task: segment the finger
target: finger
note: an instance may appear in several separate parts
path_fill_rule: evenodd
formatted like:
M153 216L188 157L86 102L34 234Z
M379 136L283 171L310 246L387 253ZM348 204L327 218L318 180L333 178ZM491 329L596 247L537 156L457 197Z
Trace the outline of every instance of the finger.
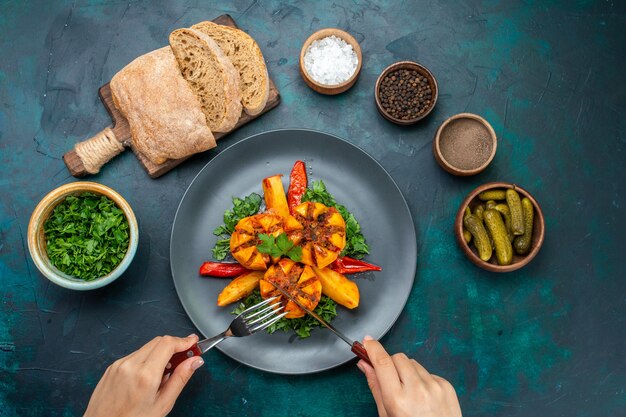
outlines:
M374 368L364 361L361 360L357 363L357 367L364 373L367 380L368 385L370 389L378 410L379 416L386 416L386 411L383 402L382 395L379 383Z
M395 393L399 392L402 388L399 376L392 359L379 342L375 340L370 340L364 339L364 344L380 385L383 398L392 398Z
M407 357L405 353L399 353L392 356L392 359L401 381L405 385L415 385L423 383L423 381L419 373L415 367L412 360Z
M433 379L433 375L432 375L419 363L414 359L410 359L411 362L416 371L423 383L427 383Z
M163 372L164 369L174 353L182 352L189 348L193 345L198 342L198 336L193 334L185 338L181 338L169 336L163 336L158 342L144 363L148 368Z
M450 382L443 378L437 375L431 374L432 377L434 381L435 381L445 390L454 392L456 395L454 388Z
M137 350L126 356L125 359L137 359L138 362L144 362L149 355L160 340L162 336L157 336Z
M164 374L161 380L160 388L161 387L162 387L164 383L168 380L171 374L172 373L168 373Z
M201 357L193 357L187 359L178 366L170 376L163 382L159 391L158 398L164 408L170 411L176 400L184 388L195 371L205 363Z
M164 338L169 338L172 336L160 336L154 339L157 339L150 342L155 342L151 344L151 349L146 349L146 352L142 354L143 363L144 362L146 362L151 356L155 349L164 341L160 340ZM193 333L184 338L180 338L183 339L190 339L196 338L194 339L199 339L197 335Z

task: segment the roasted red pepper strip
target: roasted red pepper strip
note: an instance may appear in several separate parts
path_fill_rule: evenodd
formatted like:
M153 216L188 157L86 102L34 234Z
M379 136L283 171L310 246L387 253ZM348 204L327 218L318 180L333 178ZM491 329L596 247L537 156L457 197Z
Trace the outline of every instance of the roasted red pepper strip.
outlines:
M305 163L299 160L295 162L290 175L290 183L287 194L288 206L291 213L295 207L299 205L307 187L307 179Z
M331 269L342 274L349 274L368 271L381 271L382 267L349 257L338 257L330 266Z
M221 277L236 277L248 271L245 267L238 263L229 263L215 262L207 261L202 264L199 271L200 275L204 276Z

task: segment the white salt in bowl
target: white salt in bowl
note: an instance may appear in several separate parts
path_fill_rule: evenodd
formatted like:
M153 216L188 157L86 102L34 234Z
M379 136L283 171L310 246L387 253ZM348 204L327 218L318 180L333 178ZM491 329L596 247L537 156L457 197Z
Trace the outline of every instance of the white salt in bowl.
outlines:
M346 91L354 85L360 73L362 65L362 54L360 46L356 39L346 32L336 28L326 28L313 33L304 43L300 55L300 73L307 85L316 92L327 95L334 95L342 93ZM329 37L333 35L343 40L350 45L356 54L358 60L356 69L350 78L338 84L331 85L327 84L323 84L315 80L307 71L305 65L305 56L308 49L314 41Z

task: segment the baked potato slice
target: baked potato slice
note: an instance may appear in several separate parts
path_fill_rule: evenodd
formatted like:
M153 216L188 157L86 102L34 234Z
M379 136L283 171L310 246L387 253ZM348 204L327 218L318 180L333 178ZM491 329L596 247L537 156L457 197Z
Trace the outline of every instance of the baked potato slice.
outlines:
M283 219L290 215L285 192L281 179L282 175L276 175L263 179L262 184L266 206L268 210L272 210L282 217Z
M322 290L322 285L314 271L310 266L295 262L287 258L283 258L276 264L269 267L259 284L261 296L265 299L275 296L279 296L281 300L285 305L285 310L288 314L285 317L289 319L302 317L307 313L291 300L286 299L282 293L273 286L270 282L274 283L306 307L311 310L315 309L321 298Z
M256 246L260 243L258 236L262 234L277 236L284 232L283 227L283 220L278 214L268 213L261 213L256 215L247 217L240 220L231 236L230 243L230 249L233 256L238 262L248 269L255 270L266 270L269 264L277 261L277 259L273 259L267 254L263 254L259 252Z
M245 297L252 293L254 289L258 287L260 281L263 277L265 271L250 271L239 276L232 280L220 293L217 300L217 305L221 307L228 305Z
M320 269L316 267L312 267L322 286L322 293L330 298L337 303L347 308L352 309L358 307L360 299L360 293L356 284L348 279L343 275L329 268Z
M271 177L266 178L262 181L262 185L264 193L264 198L268 212L272 212L282 217L284 231L288 232L302 229L302 226L290 213L283 185L281 179L281 175L276 175Z
M301 262L307 265L314 266L321 269L331 264L339 255L346 245L346 229L345 222L340 213L333 207L328 207L320 203L312 202L305 202L295 207L293 211L294 218L302 225L302 229L286 231L293 243L303 248Z

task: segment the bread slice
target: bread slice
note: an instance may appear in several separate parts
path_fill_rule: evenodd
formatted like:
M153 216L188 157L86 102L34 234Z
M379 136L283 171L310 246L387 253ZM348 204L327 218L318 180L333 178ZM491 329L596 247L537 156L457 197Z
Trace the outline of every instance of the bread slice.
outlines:
M165 47L139 57L126 66L113 77L110 83L110 87L114 103L128 121L130 125L133 147L155 164L160 164L169 159L180 159L217 146L214 137L208 127L199 101L180 72L175 58L170 47Z
M219 46L207 35L194 29L183 28L175 30L170 34L169 41L181 72L199 99L209 127L214 132L227 132L233 129L240 117L242 109L238 74L232 63L223 53Z
M208 35L217 43L224 53L231 61L239 73L242 103L246 112L250 115L257 115L265 108L269 94L269 78L267 68L260 48L253 38L246 33L238 29L213 23L205 20L191 27Z

